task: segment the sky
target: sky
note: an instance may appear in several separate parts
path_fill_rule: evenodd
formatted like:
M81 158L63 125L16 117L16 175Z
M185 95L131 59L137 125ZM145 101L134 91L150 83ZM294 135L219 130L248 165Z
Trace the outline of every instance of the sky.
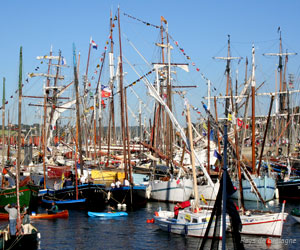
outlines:
M193 107L192 118L193 122L206 115L200 101L208 102L203 97L207 95L207 79L212 82L212 95L224 95L226 83L225 70L226 62L212 58L227 56L227 41L230 34L231 48L231 55L242 59L232 61L232 79L238 83L240 93L245 76L245 57L249 60L247 75L251 75L251 48L253 43L256 51L256 78L257 86L264 83L259 92L275 92L275 79L278 57L263 56L262 53L279 52L279 39L278 26L281 30L284 51L300 53L300 36L298 31L300 2L291 0L285 1L272 0L236 1L232 0L222 1L209 1L197 0L185 1L153 0L149 1L139 0L100 1L60 0L45 1L37 0L11 0L0 2L1 13L0 18L1 35L0 46L0 86L2 87L2 78L6 77L6 107L10 112L10 119L16 124L18 74L20 45L23 47L23 95L43 96L44 78L28 78L27 73L47 73L46 60L44 64L35 57L49 54L51 45L56 56L60 50L70 67L63 70L64 80L60 84L65 85L73 80L73 42L76 47L76 56L80 52L79 74L80 81L86 70L90 36L96 43L99 49L91 51L88 77L91 83L91 92L94 92L99 72L98 64L100 65L105 46L109 47L106 43L109 39L109 19L111 10L114 17L117 13L117 9L120 5L121 36L125 77L124 84L128 85L151 70L151 63L161 61L160 49L154 44L160 42L160 30L154 26L160 26L161 15L167 20L169 33L171 37L170 42L173 47L171 54L172 63L189 63L189 73L179 70L172 77L175 85L194 85L198 88L185 88L187 98ZM23 104L23 123L31 124L40 121L42 108L29 106L28 103L39 104L43 99L24 99ZM146 106L142 110L144 119L152 116L153 100L147 93L144 83L141 81L132 88ZM294 89L299 88L300 67L299 54L288 58L287 71L286 75L295 74ZM128 90L128 101L130 109L136 116L139 108L139 102L132 90ZM182 115L183 99L175 94L174 98L175 114L183 124L185 120ZM266 97L257 100L257 114L266 114L270 100ZM119 42L117 21L113 33L115 57L119 56ZM101 84L107 84L109 74L108 65L106 61L101 78ZM221 100L218 104L218 111L222 117L224 105ZM293 105L300 105L296 93L292 100ZM136 125L136 119L130 118L130 125ZM153 83L155 76L151 75L147 78Z

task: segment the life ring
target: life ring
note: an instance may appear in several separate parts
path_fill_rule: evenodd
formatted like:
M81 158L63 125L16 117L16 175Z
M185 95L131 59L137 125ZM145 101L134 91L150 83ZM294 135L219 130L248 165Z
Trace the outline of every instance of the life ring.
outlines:
M271 151L268 151L267 154L267 156L271 156L272 152L271 154Z
M278 148L278 154L281 155L282 153L282 148Z

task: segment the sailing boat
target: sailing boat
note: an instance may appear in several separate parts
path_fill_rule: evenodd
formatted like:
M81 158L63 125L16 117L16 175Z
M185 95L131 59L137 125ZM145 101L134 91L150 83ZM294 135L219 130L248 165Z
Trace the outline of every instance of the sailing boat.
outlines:
M4 207L5 205L10 204L16 203L17 197L17 191L16 187L9 187L8 188L6 179L11 178L14 186L16 186L16 177L11 171L14 167L7 156L6 161L5 160L5 137L4 133L5 121L5 78L3 78L3 91L2 122L3 123L2 130L2 138L3 142L2 147L2 185L0 191L0 212L5 212ZM29 207L30 210L33 211L35 210L37 206L38 190L38 186L32 184L30 177L26 177L26 178L19 182L19 193L21 193L20 200L20 206L22 207L24 206ZM9 153L9 148L8 151Z
M16 177L17 207L17 211L16 236L11 236L8 229L3 230L0 237L0 244L3 249L21 249L28 248L33 249L37 248L37 244L40 237L40 234L36 228L30 224L29 234L22 233L21 225L20 202L20 174L21 152L21 119L22 97L22 47L20 47L20 55L19 78L19 95L18 118L18 147L17 158Z
M95 207L99 209L104 206L104 202L106 197L106 194L104 190L105 186L100 184L84 184L78 185L78 180L77 176L78 172L77 167L77 156L75 153L75 185L69 186L56 190L48 190L46 195L44 195L42 201L45 205L50 206L53 201L61 208L84 208L88 207L92 209ZM78 84L77 64L76 55L75 45L73 43L73 50L74 72L74 78L76 97L76 125L78 137L76 135L76 152L79 152L79 160L81 167L81 171L83 174L83 168L84 164L82 154L81 146L80 125L79 95Z

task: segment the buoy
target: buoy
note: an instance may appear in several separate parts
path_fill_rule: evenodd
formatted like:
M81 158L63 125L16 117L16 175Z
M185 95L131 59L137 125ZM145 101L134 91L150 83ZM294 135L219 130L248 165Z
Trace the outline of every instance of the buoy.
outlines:
M266 244L269 245L271 245L271 239L269 238L266 239Z
M151 223L155 223L153 222L155 221L153 217L151 220Z
M146 221L147 223L151 223L149 222L152 220L148 219Z

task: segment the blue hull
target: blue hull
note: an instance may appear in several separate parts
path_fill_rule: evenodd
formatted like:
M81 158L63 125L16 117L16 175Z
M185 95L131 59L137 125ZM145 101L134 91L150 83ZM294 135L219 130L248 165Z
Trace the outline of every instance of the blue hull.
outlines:
M58 205L75 204L82 203L85 203L86 199L70 200L63 200L59 201L55 200L48 200L42 199L42 202L48 204L52 204L53 201Z
M120 217L127 216L129 215L125 212L114 212L110 213L100 212L88 212L88 216L93 217L100 217L105 218Z

